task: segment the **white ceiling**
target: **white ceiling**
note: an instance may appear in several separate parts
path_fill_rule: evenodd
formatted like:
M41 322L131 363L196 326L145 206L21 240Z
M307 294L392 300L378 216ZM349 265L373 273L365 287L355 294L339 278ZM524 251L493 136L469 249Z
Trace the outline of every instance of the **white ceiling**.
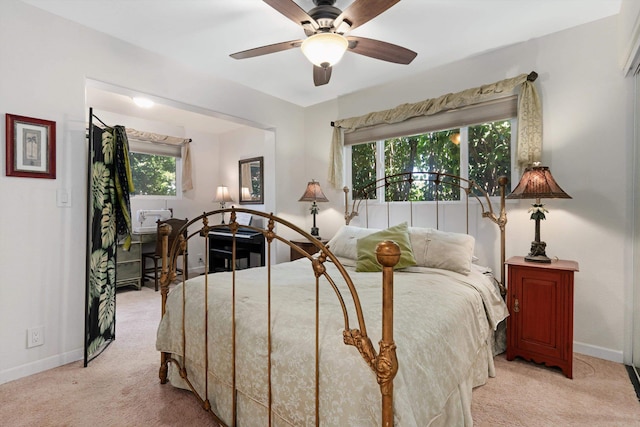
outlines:
M131 90L94 81L88 81L85 94L87 105L98 111L105 111L125 116L139 118L153 122L159 122L211 134L222 134L234 131L247 125L257 127L252 123L245 122L237 118L227 116L208 110L201 109L190 105L181 104L174 101L143 94L145 98L155 101L151 108L143 108L136 106L132 98L141 94Z
M312 79L312 67L298 48L264 56L240 60L229 58L231 53L269 44L304 38L304 33L299 26L260 0L23 0L25 2L214 75L233 81L302 106L309 106L369 87L419 73L440 65L616 14L620 11L621 0L403 0L369 22L355 29L350 34L395 43L419 53L410 65L398 65L347 52L343 60L334 67L331 81L326 86L314 87ZM314 7L312 0L295 0L305 11ZM345 10L353 0L337 0L335 7Z

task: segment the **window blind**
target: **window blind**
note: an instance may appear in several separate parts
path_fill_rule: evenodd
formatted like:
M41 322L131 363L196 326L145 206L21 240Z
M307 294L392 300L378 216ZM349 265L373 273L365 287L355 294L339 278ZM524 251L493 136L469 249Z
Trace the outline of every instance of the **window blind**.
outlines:
M155 142L142 141L137 139L129 138L129 147L130 151L135 152L154 155L173 156L171 157L181 158L182 145L172 145Z
M514 95L438 113L433 115L415 117L398 123L388 124L381 124L360 128L352 132L344 132L344 145L350 145L387 139L402 136L408 136L478 124L516 117L518 97Z

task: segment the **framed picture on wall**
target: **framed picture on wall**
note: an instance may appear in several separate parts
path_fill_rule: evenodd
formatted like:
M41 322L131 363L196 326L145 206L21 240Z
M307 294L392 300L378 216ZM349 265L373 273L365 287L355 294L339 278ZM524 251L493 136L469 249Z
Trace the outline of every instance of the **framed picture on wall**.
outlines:
M56 122L10 114L6 114L6 176L56 179Z

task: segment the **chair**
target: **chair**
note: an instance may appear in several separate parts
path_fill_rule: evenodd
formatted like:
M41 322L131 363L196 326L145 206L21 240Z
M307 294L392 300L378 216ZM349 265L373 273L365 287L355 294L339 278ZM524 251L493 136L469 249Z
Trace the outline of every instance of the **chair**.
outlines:
M172 229L168 237L168 247L170 251L174 241L179 237L178 231L189 222L187 218L183 219L171 218L164 221L157 220L157 227L156 248L154 252L142 253L143 269L143 279L153 279L155 283L155 291L159 290L159 268L161 268L162 250L162 242L160 234L160 226L164 224L170 225ZM183 254L182 269L176 268L176 272L184 275L185 280L188 279L188 247ZM146 262L149 258L153 263L153 267L146 267ZM187 231L186 228L183 232L184 239L187 239Z

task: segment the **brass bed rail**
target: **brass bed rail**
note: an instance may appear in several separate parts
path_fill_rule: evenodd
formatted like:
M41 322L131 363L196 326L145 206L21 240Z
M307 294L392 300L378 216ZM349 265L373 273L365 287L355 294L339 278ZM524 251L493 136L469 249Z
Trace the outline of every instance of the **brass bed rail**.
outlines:
M236 213L244 213L266 220L267 227L242 226L264 234L267 250L266 274L267 278L267 292L268 412L269 426L272 426L272 372L271 349L272 339L271 310L272 266L271 259L273 243L280 242L292 248L300 249L283 235L294 233L309 240L318 251L317 255L302 254L308 259L315 278L315 425L320 424L319 405L319 287L328 284L333 290L344 315L343 343L356 347L376 376L381 394L383 426L393 426L393 381L398 368L393 333L393 269L400 257L400 249L396 243L388 241L380 243L376 250L377 259L382 266L382 338L377 352L367 334L364 316L356 288L345 268L331 251L317 239L293 224L272 214L246 209L232 207L205 213L187 223L179 233L179 238L169 248L168 237L171 230L169 225L161 225L162 257L161 292L163 317L165 314L170 285L175 281L178 257L185 252L190 239L200 237L205 246L205 271L209 271L208 233L220 225L209 226L209 216L231 212L231 220L228 226L233 236L231 268L231 285L232 373L232 396L230 425L235 426L237 422L236 346L236 275L241 273L236 271L236 237L239 225L236 219ZM199 394L187 371L185 320L186 313L185 280L182 276L182 356L179 360L170 353L162 352L159 373L161 383L167 383L169 363L174 364L183 379L202 404L204 409L211 412L218 423L226 425L221 416L213 411L209 398L209 341L208 318L211 314L206 301L204 305L205 362L204 373L204 396ZM350 325L347 304L335 279L328 274L325 264L328 260L337 267L342 285L346 285L351 302L350 306L355 312L357 324L355 328ZM204 297L207 302L209 283L215 279L216 274L204 274Z

